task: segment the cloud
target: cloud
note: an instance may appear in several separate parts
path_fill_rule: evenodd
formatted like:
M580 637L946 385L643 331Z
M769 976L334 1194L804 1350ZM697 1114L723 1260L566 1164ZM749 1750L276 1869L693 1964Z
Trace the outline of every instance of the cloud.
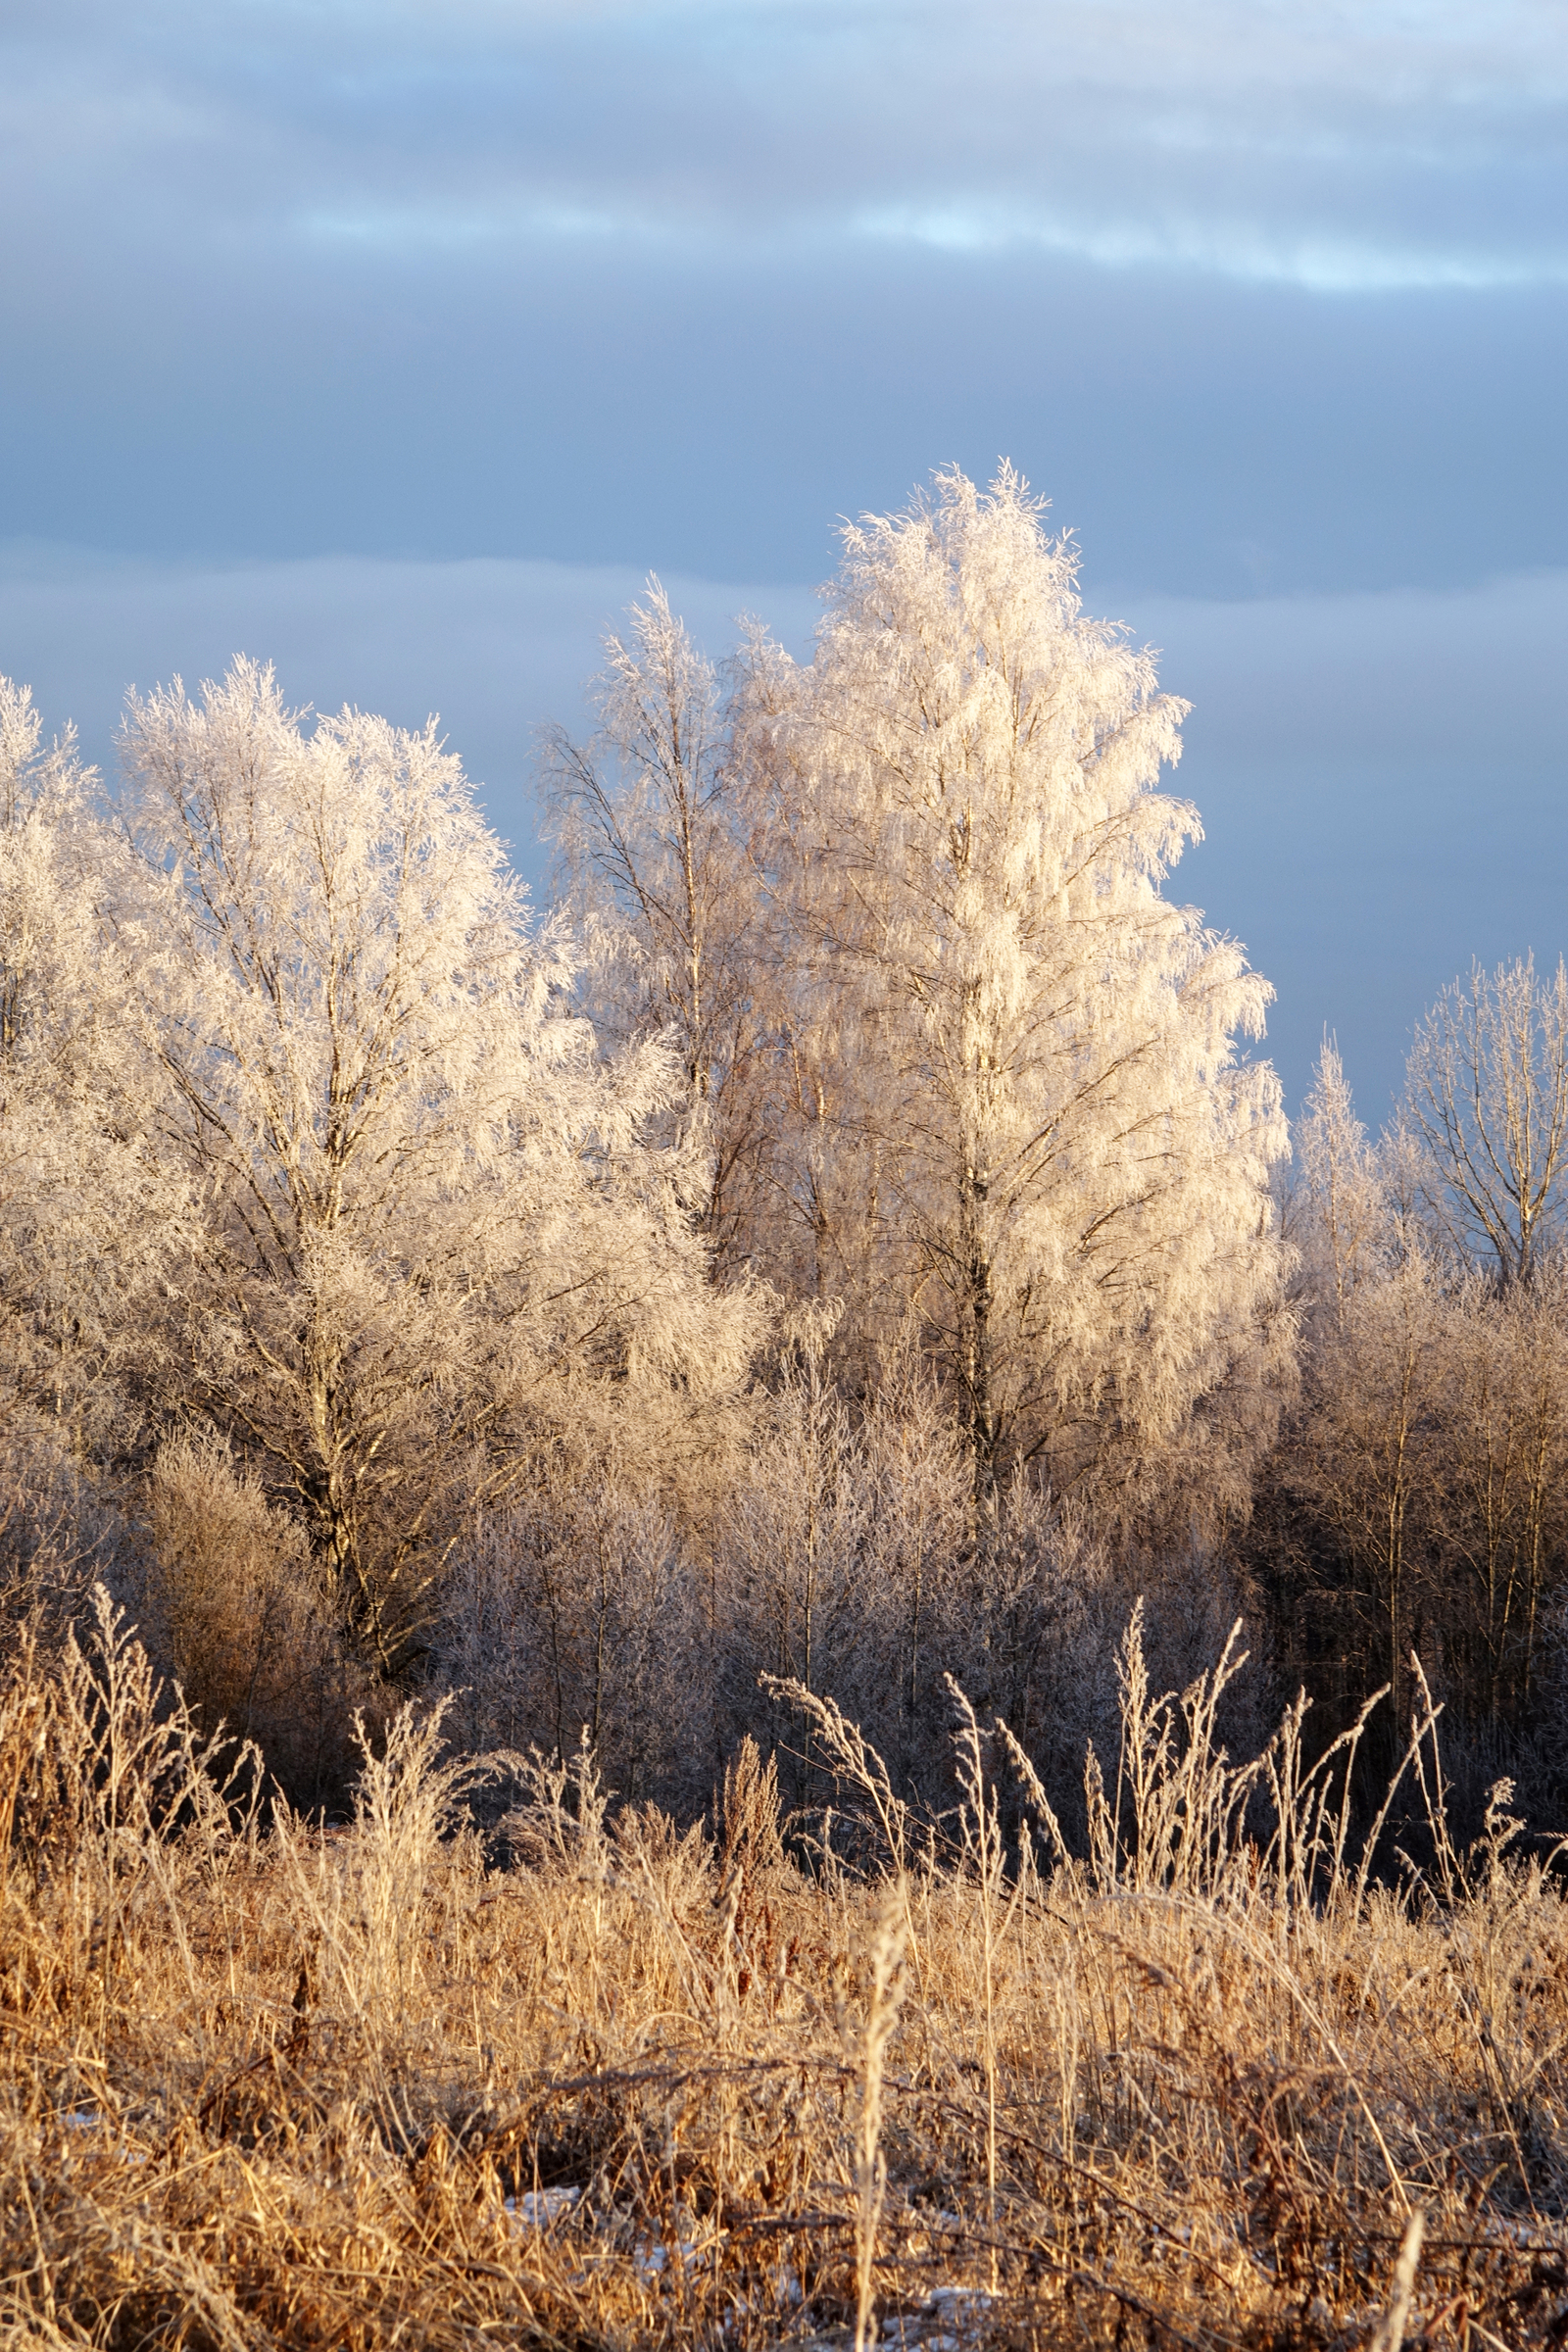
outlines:
M1005 452L1053 493L1116 578L1200 591L1452 579L1562 560L1559 412L1568 263L1568 16L1516 0L17 0L0 23L0 532L169 553L480 555L658 563L708 576L800 578L826 562L831 514L898 501L942 459L982 473Z
M1011 246L1327 290L1560 282L1568 266L1563 127L1568 102L1568 20L1528 0L979 0L959 11L947 0L676 0L676 5L367 7L68 3L10 12L0 115L12 189L30 188L59 227L129 195L129 213L214 254L270 245L508 254L596 238L670 238L699 251L813 250L862 236Z
M1278 990L1267 1046L1298 1102L1325 1025L1337 1030L1368 1122L1385 1118L1414 1020L1454 972L1532 950L1548 965L1568 948L1568 740L1558 684L1568 622L1568 571L1497 580L1471 592L1261 598L1245 603L1134 597L1109 606L1161 652L1161 679L1195 704L1175 786L1198 803L1207 837L1177 868L1170 887L1239 938ZM107 762L125 686L220 672L236 650L274 661L289 699L330 709L349 701L414 725L435 710L534 886L547 881L526 788L535 727L548 718L584 729L583 682L598 665L601 637L643 585L632 569L495 561L432 564L344 560L219 566L108 561L42 547L0 554L0 669L30 682L50 727L75 716L90 756ZM735 614L755 610L804 658L818 608L811 591L670 576L671 599L715 659L733 644Z
M928 246L942 252L986 254L1023 251L1064 256L1117 270L1156 269L1192 270L1247 283L1292 285L1313 293L1342 294L1553 286L1568 282L1568 247L1512 254L1471 249L1435 249L1407 241L1304 232L1291 224L1236 219L1086 220L1066 214L970 205L944 209L899 208L870 211L852 224L872 239Z

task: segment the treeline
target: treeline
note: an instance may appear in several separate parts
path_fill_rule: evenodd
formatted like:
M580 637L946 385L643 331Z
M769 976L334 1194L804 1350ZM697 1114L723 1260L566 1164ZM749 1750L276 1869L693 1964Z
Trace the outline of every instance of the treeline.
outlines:
M1561 1172L1568 1128L1568 973L1543 983L1529 959L1453 984L1418 1028L1403 1100L1389 1131L1372 1147L1354 1117L1337 1052L1326 1047L1282 1193L1284 1239L1296 1251L1299 1382L1277 1447L1255 1475L1253 1521L1242 1548L1270 1606L1276 1671L1348 1709L1370 1684L1391 1687L1385 1742L1409 1714L1415 1657L1448 1706L1450 1752L1471 1759L1472 1797L1494 1771L1517 1775L1538 1817L1554 1817L1567 1773L1564 1584L1568 1547L1568 1277L1562 1254Z
M809 1724L767 1681L802 1684L865 1726L907 1794L940 1804L950 1765L945 1676L1068 1774L1116 1715L1114 1642L1144 1592L1155 1674L1185 1682L1247 1617L1258 1725L1303 1680L1332 1732L1382 1683L1402 1717L1420 1661L1479 1776L1511 1767L1545 1798L1561 1777L1564 1384L1558 1206L1568 1117L1568 985L1519 965L1450 991L1422 1029L1401 1119L1376 1147L1357 1126L1331 1048L1292 1148L1271 1069L1246 1054L1271 994L1240 952L1163 890L1197 813L1158 788L1184 713L1121 631L1083 616L1072 552L1006 469L985 493L952 472L903 514L852 527L809 664L751 629L723 673L701 658L656 585L608 649L594 738L543 742L540 799L562 863L558 911L537 921L436 733L290 711L266 668L129 700L112 794L11 686L0 687L0 1360L5 1401L4 1609L60 1630L104 1580L201 1710L257 1740L296 1804L340 1800L356 1707L372 1718L414 1690L461 1692L453 1719L473 1745L593 1751L622 1793L700 1810L748 1731L777 1750L793 1802L826 1796Z

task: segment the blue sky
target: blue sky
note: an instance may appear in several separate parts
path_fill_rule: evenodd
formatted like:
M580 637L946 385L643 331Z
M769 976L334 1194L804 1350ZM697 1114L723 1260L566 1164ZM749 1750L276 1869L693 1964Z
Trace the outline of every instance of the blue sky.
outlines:
M1568 10L1560 0L1102 0L868 5L862 0L572 1L416 0L2 0L0 25L0 661L103 756L124 685L218 668L236 648L274 658L292 697L441 715L528 869L526 768L531 726L574 711L600 630L657 567L716 651L743 605L804 646L838 514L900 505L935 464L1015 461L1082 541L1086 597L1164 649L1163 677L1196 703L1181 776L1209 836L1176 877L1277 984L1270 1044L1296 1099L1325 1022L1337 1027L1365 1115L1383 1117L1415 1015L1469 959L1568 947L1563 651L1568 592L1562 416L1568 349Z

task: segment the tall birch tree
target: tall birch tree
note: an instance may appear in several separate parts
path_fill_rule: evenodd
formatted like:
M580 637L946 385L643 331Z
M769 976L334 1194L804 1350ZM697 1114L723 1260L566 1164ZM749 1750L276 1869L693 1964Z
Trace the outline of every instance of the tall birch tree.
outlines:
M870 1251L864 1294L870 1315L917 1305L971 1440L978 1510L988 1519L1008 1466L1037 1460L1058 1484L1147 1455L1262 1341L1278 1305L1280 1263L1266 1182L1286 1140L1274 1072L1238 1053L1238 1037L1260 1034L1270 991L1232 942L1161 894L1165 872L1200 830L1195 810L1156 789L1161 767L1177 759L1183 705L1158 691L1153 657L1080 610L1072 546L1047 537L1040 503L1006 466L984 493L954 469L903 513L850 526L811 665L795 671L774 652L754 707L749 754L775 795L797 948L796 1048L820 1073L816 1103L832 1102L831 1134L818 1133L809 1217L848 1176Z
M1356 1115L1336 1039L1326 1036L1295 1138L1298 1209L1292 1234L1304 1289L1314 1306L1331 1313L1336 1330L1344 1332L1349 1305L1358 1289L1385 1271L1391 1202L1387 1195L1387 1172Z

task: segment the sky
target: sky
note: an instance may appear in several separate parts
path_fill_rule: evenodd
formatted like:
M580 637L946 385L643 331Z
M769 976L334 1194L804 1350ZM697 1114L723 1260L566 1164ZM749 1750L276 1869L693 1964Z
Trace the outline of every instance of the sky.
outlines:
M219 672L236 650L274 660L291 700L440 717L523 870L545 891L526 780L538 722L578 723L601 634L654 569L715 655L748 609L805 653L842 516L902 506L936 466L1016 464L1080 541L1085 602L1161 649L1162 681L1194 703L1178 782L1206 827L1170 885L1238 938L1278 989L1267 1044L1298 1105L1326 1025L1337 1033L1367 1123L1387 1116L1415 1018L1469 962L1568 950L1568 544L1562 416L1568 353L1568 0L0 0L0 661L106 764L124 687Z

